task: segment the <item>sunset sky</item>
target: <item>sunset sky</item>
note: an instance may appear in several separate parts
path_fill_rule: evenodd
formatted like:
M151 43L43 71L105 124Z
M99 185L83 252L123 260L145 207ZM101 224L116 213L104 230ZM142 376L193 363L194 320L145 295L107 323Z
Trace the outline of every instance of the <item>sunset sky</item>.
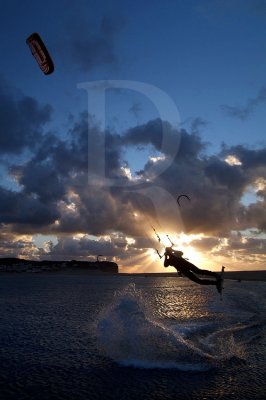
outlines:
M0 256L63 260L80 259L94 259L99 254L118 263L121 272L164 272L163 264L154 249L163 252L164 245L169 245L166 233L188 259L200 267L218 270L225 264L227 270L266 269L266 0L178 0L128 1L57 0L51 1L11 0L0 2L1 63L0 68L0 225ZM32 32L38 32L47 46L55 65L54 74L45 76L39 68L26 43L26 39ZM182 198L179 207L176 198L185 192L191 199ZM100 121L94 110L103 110ZM163 240L159 244L153 226ZM105 94L104 103L99 100L101 94Z

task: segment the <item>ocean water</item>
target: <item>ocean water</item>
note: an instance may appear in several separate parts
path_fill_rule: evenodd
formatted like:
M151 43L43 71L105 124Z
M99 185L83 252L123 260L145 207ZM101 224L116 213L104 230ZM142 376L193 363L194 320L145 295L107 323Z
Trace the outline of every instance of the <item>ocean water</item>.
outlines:
M213 287L202 287L183 278L67 275L44 275L34 274L9 275L1 274L0 279L0 400L55 399L129 400L134 399L164 400L177 399L232 399L237 400L264 399L266 394L266 282L243 282L226 281L223 302Z

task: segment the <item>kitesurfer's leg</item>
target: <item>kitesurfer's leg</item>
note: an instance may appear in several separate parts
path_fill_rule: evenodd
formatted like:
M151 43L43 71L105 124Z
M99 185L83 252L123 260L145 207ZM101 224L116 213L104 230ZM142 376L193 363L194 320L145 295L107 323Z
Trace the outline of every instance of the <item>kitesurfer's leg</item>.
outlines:
M190 264L190 270L197 274L201 275L205 275L215 277L217 280L219 276L220 275L216 273L208 270L200 269L193 264L192 263L188 263Z
M216 285L216 281L215 280L203 279L199 279L195 274L190 271L183 271L182 269L181 273L191 280L199 284L204 285Z
M218 293L222 293L222 288L223 290L222 283L224 281L220 278L218 278L216 282L216 285Z

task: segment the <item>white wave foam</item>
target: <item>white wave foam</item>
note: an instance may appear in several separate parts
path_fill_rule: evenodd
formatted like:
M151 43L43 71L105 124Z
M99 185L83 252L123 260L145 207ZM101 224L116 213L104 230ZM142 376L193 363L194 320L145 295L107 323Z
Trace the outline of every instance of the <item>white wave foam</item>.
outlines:
M182 370L204 370L208 369L219 362L231 358L240 354L238 347L232 338L231 331L229 337L224 330L223 335L213 334L205 341L197 339L197 326L193 326L194 333L192 338L188 339L184 329L180 332L162 321L156 319L148 301L143 298L141 290L137 290L132 283L121 291L116 293L114 300L100 315L97 326L97 336L100 350L107 356L122 365L133 366L141 368L172 368ZM202 327L199 323L198 327L199 331Z

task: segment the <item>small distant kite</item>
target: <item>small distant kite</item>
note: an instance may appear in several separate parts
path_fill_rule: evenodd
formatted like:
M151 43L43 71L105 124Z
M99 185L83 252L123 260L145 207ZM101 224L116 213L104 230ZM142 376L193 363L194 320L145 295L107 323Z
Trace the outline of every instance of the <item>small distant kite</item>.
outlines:
M51 74L54 70L54 65L52 60L47 49L38 33L33 33L27 38L26 42L30 48L32 54L35 58L38 63L39 66L45 75Z
M185 194L182 194L178 196L177 201L178 205L181 207L180 203L180 199L183 197L187 198L190 202L191 199L189 198L190 197Z

